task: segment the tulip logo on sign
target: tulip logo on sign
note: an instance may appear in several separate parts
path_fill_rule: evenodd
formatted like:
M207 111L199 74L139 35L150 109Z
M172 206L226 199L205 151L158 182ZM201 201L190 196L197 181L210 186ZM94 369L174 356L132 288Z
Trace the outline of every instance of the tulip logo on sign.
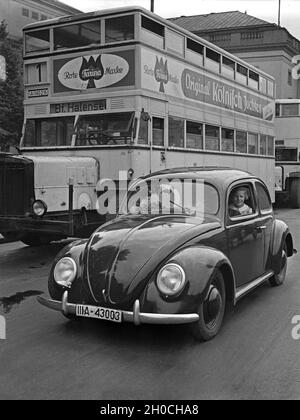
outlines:
M6 338L6 321L4 317L2 316L0 316L0 340L5 340Z
M156 57L155 73L155 77L156 81L160 83L160 87L159 91L162 93L165 93L164 84L166 84L170 81L169 80L168 64L167 59L164 64L162 57L159 61L158 57Z
M101 56L99 56L95 61L94 57L92 57L88 60L84 57L83 60L81 68L79 72L79 77L84 81L88 81L87 89L94 88L96 88L95 81L101 80L104 74L104 69L101 60Z

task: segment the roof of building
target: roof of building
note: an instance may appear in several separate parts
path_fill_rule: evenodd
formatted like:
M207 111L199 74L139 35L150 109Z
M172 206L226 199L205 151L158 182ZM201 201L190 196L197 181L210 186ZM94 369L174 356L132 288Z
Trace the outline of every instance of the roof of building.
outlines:
M74 14L82 13L82 11L78 9L72 7L68 5L61 1L57 0L32 0L33 2L38 3L39 3L39 5L43 4L46 6L53 7L59 10L61 10L67 13Z
M271 26L278 26L271 23L263 20L238 11L229 11L231 12L212 13L204 15L187 16L183 16L169 19L171 21L181 27L192 32L202 32L215 30L239 28L243 27L256 26Z

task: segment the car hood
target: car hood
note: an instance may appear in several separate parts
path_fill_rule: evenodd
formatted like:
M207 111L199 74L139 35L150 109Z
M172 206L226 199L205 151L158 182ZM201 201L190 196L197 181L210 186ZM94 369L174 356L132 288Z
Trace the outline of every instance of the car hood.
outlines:
M132 305L142 292L152 274L153 270L173 252L191 239L199 235L221 227L220 221L213 217L207 217L203 219L184 216L124 216L98 230L89 241L86 252L86 261L87 277L92 294L98 303L122 308Z

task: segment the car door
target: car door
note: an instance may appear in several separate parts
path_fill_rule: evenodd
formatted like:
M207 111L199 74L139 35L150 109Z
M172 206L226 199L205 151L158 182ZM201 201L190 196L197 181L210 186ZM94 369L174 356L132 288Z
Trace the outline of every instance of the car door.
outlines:
M227 194L226 229L229 257L235 273L237 287L247 284L264 274L264 230L261 229L262 221L258 206L255 187L253 181L241 182L233 184L229 189ZM249 190L249 197L247 201L248 207L252 208L252 214L241 216L233 216L229 214L230 198L235 191L242 188Z
M272 204L269 193L265 185L259 181L255 181L255 186L257 195L258 205L261 217L261 230L263 231L264 239L264 271L267 272L271 267L270 258L269 260L270 255L270 251L272 236L274 220L274 214Z

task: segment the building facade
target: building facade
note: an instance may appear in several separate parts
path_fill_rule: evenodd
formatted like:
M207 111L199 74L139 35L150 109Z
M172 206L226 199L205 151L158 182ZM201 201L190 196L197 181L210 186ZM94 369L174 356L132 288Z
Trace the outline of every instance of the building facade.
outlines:
M293 69L294 65L292 61L293 57L300 54L300 44L299 40L292 36L286 29L279 26L238 11L233 12L213 13L207 15L189 16L182 16L177 18L169 19L174 23L217 45L271 75L275 78L277 88L276 95L277 99L291 99L300 98L300 80L293 79Z
M66 15L73 15L81 12L81 11L67 5L62 2L54 0L0 0L0 22L4 20L7 24L7 29L11 38L22 38L22 28L28 24L32 23L39 20L44 20Z

